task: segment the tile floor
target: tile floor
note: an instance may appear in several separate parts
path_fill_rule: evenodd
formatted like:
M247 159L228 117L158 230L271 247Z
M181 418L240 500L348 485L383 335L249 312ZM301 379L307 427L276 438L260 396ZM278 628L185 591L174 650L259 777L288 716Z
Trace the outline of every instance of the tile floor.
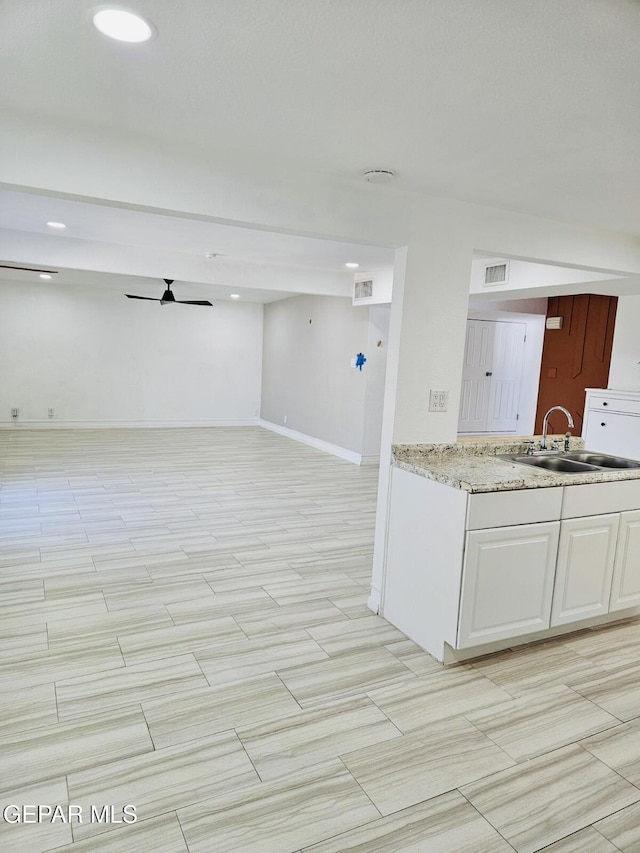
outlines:
M239 853L534 853L640 852L640 621L508 652L446 670L367 608L377 471L352 465L257 428L212 430L0 431L0 806L79 805L84 820L16 824L0 819L1 853ZM136 805L137 823L91 821L91 807L112 806L117 821L125 804Z

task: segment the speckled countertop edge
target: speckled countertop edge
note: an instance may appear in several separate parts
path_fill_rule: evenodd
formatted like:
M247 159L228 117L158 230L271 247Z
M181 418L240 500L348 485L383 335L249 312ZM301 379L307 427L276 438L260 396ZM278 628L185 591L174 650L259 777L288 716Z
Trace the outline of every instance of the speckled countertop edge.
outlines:
M498 458L498 455L526 453L527 437L515 439L507 438L480 440L464 440L450 444L393 445L393 466L437 482L473 493L480 493L577 485L635 479L640 479L640 469L615 469L585 473L567 473L551 472ZM578 451L584 449L584 441L579 438L571 438L570 451Z

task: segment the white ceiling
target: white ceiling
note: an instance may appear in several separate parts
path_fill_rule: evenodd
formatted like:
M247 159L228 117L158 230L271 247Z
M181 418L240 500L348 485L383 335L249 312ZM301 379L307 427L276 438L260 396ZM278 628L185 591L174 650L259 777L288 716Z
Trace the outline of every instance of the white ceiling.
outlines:
M638 107L640 44L640 6L636 0L298 0L132 0L127 4L149 17L158 29L158 39L141 46L118 44L99 35L88 22L92 0L4 0L0 6L1 110L52 119L72 133L80 125L122 134L172 149L205 151L216 162L299 168L349 179L367 167L387 167L397 170L399 187L570 221L640 234L640 111Z
M640 2L636 0L298 0L127 0L127 5L150 18L158 29L158 39L134 47L104 38L89 23L94 0L5 0L0 5L0 116L19 115L24 122L45 120L70 135L89 129L179 154L186 167L190 151L219 168L250 167L268 175L311 174L353 183L365 168L384 167L397 171L397 189L465 200L570 222L640 234L640 85ZM191 283L193 298L224 298L243 287L245 300L265 302L301 291L348 295L353 274L345 272L345 261L359 261L361 271L390 268L393 248L364 246L233 226L181 215L169 215L0 189L0 257L12 263L56 265L61 283L87 282L121 289L121 275L134 276L142 295L152 295L161 276ZM51 219L66 221L69 229L54 236L44 223ZM205 262L205 251L220 255Z

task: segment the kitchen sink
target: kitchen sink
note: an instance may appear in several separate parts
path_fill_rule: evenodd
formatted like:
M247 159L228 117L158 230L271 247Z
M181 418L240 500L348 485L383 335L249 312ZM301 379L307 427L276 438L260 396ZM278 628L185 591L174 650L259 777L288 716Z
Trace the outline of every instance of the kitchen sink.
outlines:
M563 458L586 463L600 467L615 469L635 469L640 468L640 462L635 460L604 454L593 453L586 451L563 454Z
M601 454L584 451L565 453L559 451L555 453L538 453L531 455L506 455L498 457L505 460L539 468L553 472L564 473L591 473L606 470L640 469L640 461L605 454Z
M519 456L515 456L501 457L520 464L524 464L540 468L554 472L567 473L587 473L599 470L597 466L583 462L567 458L563 456L532 456L523 455Z

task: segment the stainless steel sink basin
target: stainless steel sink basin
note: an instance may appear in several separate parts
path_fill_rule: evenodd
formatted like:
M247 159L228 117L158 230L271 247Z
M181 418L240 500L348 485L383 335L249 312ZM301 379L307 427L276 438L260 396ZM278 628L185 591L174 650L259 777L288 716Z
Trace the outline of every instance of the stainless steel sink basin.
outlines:
M625 458L611 455L594 453L585 451L563 454L563 458L586 463L600 467L611 469L635 469L640 468L640 462L635 460Z
M607 470L640 469L640 461L604 454L582 451L565 453L559 451L555 453L541 453L513 455L506 455L499 457L505 460L539 468L552 472L563 473L588 473L601 472Z
M523 455L517 456L501 457L510 461L540 468L554 472L567 473L586 473L598 471L598 467L594 465L561 456L532 456Z

